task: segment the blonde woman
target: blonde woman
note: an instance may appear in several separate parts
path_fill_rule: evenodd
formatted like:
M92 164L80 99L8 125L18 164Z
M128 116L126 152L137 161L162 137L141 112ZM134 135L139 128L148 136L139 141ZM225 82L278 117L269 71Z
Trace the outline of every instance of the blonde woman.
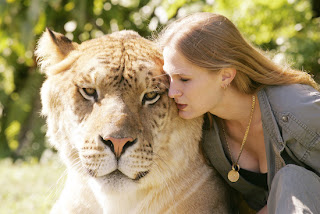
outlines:
M205 115L205 121L202 147L208 159L230 186L240 192L251 208L261 213L320 213L320 99L319 86L310 75L304 72L282 67L276 65L245 40L232 22L222 15L209 13L196 13L173 22L161 32L158 41L163 50L164 62L164 70L170 78L169 96L175 100L181 117L187 119Z

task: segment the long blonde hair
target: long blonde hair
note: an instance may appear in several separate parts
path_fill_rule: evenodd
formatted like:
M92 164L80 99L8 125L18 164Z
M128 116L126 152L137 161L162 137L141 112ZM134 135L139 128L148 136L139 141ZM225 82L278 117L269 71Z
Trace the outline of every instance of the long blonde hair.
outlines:
M310 85L319 91L320 87L308 73L299 70L295 70L289 67L282 67L275 64L269 59L258 49L254 47L248 42L243 37L239 31L231 21L222 15L203 12L190 15L177 20L167 26L159 35L156 42L163 48L169 45L175 48L188 60L192 63L198 66L206 69L210 71L219 71L223 68L233 68L237 70L237 74L232 83L239 91L249 94L255 93L259 89L268 85L282 85L299 83Z

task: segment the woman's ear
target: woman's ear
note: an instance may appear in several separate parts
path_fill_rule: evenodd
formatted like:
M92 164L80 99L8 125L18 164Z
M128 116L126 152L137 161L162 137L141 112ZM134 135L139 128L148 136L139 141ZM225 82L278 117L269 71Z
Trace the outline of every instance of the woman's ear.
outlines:
M223 68L223 70L222 68L220 72L221 80L221 87L225 89L229 86L235 77L237 72L236 69L232 68Z

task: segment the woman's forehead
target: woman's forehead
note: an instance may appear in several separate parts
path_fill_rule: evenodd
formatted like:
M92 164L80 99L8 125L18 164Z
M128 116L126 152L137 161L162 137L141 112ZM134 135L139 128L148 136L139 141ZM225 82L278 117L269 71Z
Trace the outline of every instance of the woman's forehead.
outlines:
M188 62L187 61L178 51L173 48L169 47L165 47L163 53L164 63L163 68L166 73L170 75L179 74L185 73L185 74L189 73L190 67L192 67L192 64Z
M200 74L208 73L209 72L207 69L199 67L190 62L180 53L175 49L174 48L166 47L163 52L164 63L163 68L163 69L168 76L178 76L176 75L183 76L197 76Z

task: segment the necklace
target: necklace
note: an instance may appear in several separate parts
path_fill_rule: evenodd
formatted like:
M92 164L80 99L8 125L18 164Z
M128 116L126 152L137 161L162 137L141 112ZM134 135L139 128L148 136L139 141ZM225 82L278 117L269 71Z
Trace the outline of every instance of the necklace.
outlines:
M252 104L250 116L249 122L241 145L239 154L235 162L233 160L231 152L226 136L226 134L223 123L222 124L222 128L224 137L230 156L232 162L232 166L230 172L229 170L228 177L229 181L233 182L237 182L240 176L239 175L240 166L239 166L238 162L243 150L247 138L251 123L254 111L255 103L255 97L253 94L252 99Z

